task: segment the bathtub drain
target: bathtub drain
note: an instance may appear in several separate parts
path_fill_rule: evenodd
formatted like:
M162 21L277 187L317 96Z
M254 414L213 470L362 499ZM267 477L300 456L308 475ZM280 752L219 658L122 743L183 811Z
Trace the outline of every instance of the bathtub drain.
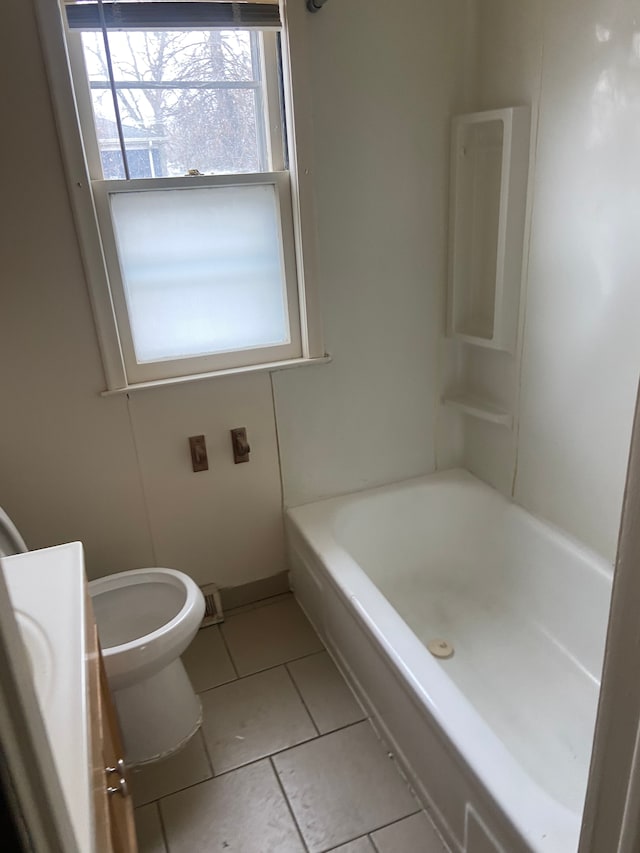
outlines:
M452 657L454 654L454 648L450 643L443 639L434 639L427 644L427 647L430 653L436 657L444 659Z

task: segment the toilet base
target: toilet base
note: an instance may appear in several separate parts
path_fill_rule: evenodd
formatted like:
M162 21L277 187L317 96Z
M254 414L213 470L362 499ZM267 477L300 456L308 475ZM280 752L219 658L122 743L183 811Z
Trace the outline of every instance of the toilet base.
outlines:
M180 658L178 658L158 673L136 684L113 692L123 737L126 763L131 767L161 759L180 749L197 731L202 721L202 705L193 689Z

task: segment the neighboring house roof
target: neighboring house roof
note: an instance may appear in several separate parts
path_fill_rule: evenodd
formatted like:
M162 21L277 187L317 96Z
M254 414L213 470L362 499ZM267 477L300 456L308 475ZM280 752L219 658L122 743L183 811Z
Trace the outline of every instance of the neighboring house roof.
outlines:
M160 143L167 137L150 129L139 128L122 123L122 129L125 141L150 143ZM119 138L117 124L116 122L100 116L95 116L95 125L98 138L101 142L118 142Z

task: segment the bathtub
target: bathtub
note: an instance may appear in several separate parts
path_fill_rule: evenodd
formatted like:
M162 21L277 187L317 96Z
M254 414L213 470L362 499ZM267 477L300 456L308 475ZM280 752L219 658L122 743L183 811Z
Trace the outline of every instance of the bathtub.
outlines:
M613 570L602 558L511 502L464 471L449 471L287 510L292 585L296 596L453 851L521 853L573 853L577 850L595 722ZM440 638L454 646L454 656L440 660L428 652L427 643Z

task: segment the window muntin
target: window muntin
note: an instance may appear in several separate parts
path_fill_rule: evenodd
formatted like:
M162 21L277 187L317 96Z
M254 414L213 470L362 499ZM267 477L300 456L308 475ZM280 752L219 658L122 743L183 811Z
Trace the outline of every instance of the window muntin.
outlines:
M300 312L298 299L291 185L285 163L277 37L276 32L249 30L216 30L218 48L239 52L229 63L201 61L199 70L193 63L195 42L207 30L198 30L173 46L182 48L191 59L178 75L176 63L150 81L151 71L142 67L127 70L127 53L132 44L139 54L142 32L108 32L109 46L117 45L111 60L131 180L117 180L125 173L112 100L107 97L107 76L96 33L68 32L68 45L93 192L127 381L133 383L302 357ZM226 291L220 284L221 276L211 276L207 290L207 310L216 313L207 324L195 307L195 282L178 284L172 298L185 300L184 311L174 312L177 333L168 336L157 323L159 348L149 345L148 334L134 318L133 304L142 302L131 292L131 272L118 252L118 239L112 216L112 203L118 193L142 192L141 182L148 191L234 186L241 192L266 183L276 201L277 238L270 253L280 261L272 264L260 287L246 281L216 305L209 304L214 294ZM161 99L171 120L176 118L178 98L208 97L211 112L228 116L223 128L240 123L242 139L231 144L232 130L218 147L218 160L210 154L193 165L191 155L183 143L182 154L168 153L179 150L180 140L170 149L164 124L160 133L143 102L150 96ZM225 315L227 325L235 317L236 327L204 345L204 329L222 328ZM178 317L182 326L191 324L193 339L190 346L178 343ZM240 341L242 305L252 290L253 304L245 307L245 339ZM189 268L190 248L204 238L201 233L194 244L184 243L184 268ZM128 113L121 108L121 97L137 93ZM182 177L188 169L197 170L198 177ZM176 127L188 128L188 122L175 121ZM265 308L264 300L269 294L272 302ZM171 319L171 311L165 311L165 322ZM197 115L205 111L190 109ZM87 56L87 44L93 52Z

